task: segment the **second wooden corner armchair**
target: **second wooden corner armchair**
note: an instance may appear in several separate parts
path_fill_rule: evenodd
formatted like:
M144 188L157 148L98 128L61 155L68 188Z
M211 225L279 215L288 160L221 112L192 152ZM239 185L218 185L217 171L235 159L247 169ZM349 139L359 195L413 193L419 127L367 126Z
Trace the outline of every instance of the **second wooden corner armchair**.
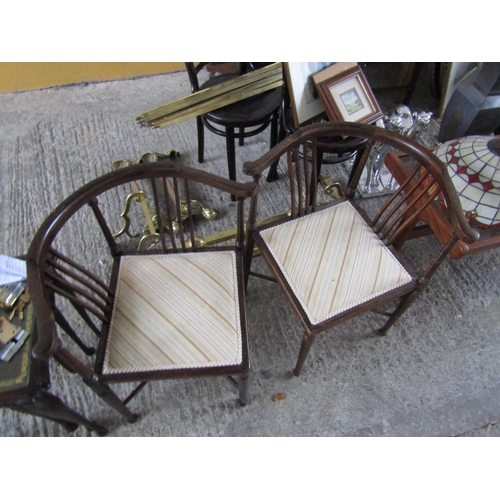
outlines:
M256 161L244 163L244 172L259 182L263 173L281 157L288 174L290 209L288 214L259 227L254 234L256 244L302 325L305 332L293 374L299 375L315 338L320 333L359 314L370 311L379 312L388 318L378 331L382 336L407 309L428 284L431 277L458 241L473 242L479 234L468 225L446 169L442 162L421 145L401 135L378 127L353 123L325 123L303 127ZM317 200L319 140L329 136L344 136L364 138L367 142L350 173L346 197L320 205ZM407 181L388 199L370 199L365 211L354 200L357 186L372 145L382 143L406 154L411 160ZM413 237L428 206L439 205L437 197L441 194L448 206L447 216L453 229L436 254L428 255L426 264L416 270L400 253L404 243ZM379 307L397 300L397 306L389 311L381 311ZM381 207L374 206L380 200Z

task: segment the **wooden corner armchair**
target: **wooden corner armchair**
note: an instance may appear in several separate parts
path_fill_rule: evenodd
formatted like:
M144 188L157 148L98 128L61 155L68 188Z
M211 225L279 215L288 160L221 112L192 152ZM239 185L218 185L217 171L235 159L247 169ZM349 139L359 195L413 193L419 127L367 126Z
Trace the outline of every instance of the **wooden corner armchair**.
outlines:
M404 312L426 286L439 265L458 241L473 242L478 236L466 220L445 166L431 153L421 145L399 134L377 127L352 123L322 123L303 127L256 161L244 163L243 171L258 182L265 170L282 157L287 166L290 201L290 214L258 227L254 234L256 244L301 323L305 332L294 373L299 375L307 355L317 334L359 314L369 311L379 312L389 318L378 331L382 336ZM350 174L345 197L318 206L318 142L329 136L347 136L367 139L366 147L361 151ZM371 147L374 143L382 143L406 154L412 161L407 179L396 192L387 199L370 198L364 211L353 199ZM440 208L437 198L440 193L446 200L451 231L436 255L428 255L426 264L417 269L402 257L400 251L404 243L409 240L420 223L422 215L430 205ZM398 305L389 312L379 310L380 306L396 300Z
M164 161L126 167L98 178L79 189L59 205L40 227L33 240L27 256L28 283L37 320L39 336L34 348L35 356L45 359L54 359L71 372L78 374L89 387L131 423L138 417L126 405L149 380L224 375L238 388L241 406L246 404L249 366L244 281L245 253L244 208L257 191L254 182L236 183L205 172ZM197 223L191 209L194 195L221 201L226 193L235 197L234 212L227 215L229 223L238 227L235 243L209 249L196 248ZM121 225L120 216L125 198L130 192L130 186L141 186L127 219L143 221L134 228L141 230L147 226L141 205L145 198L156 216L157 229L146 247L139 251L136 243L113 232ZM111 388L111 383L140 382L126 399L120 399ZM181 213L181 196L187 206L187 217L182 224L176 216Z

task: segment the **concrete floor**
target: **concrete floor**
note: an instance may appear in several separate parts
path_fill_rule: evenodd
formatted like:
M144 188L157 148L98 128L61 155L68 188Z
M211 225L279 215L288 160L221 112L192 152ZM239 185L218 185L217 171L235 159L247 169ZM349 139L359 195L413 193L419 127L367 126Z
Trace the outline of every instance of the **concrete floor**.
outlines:
M142 416L136 424L128 424L71 375L56 366L53 370L53 390L78 411L109 426L111 436L454 436L475 437L500 435L500 342L500 279L500 250L493 251L443 265L429 288L383 340L373 334L373 318L367 315L320 335L313 348L300 378L290 376L301 340L301 328L275 284L253 279L249 286L248 302L252 368L249 405L239 409L232 388L222 380L156 382L149 385L131 404ZM224 139L207 133L207 160L202 166L197 163L194 119L159 131L141 128L133 121L136 114L189 93L188 76L181 72L131 80L99 83L0 95L0 169L4 180L0 188L0 226L3 232L0 253L15 255L24 253L41 221L62 199L82 184L109 170L116 159L138 159L144 152L178 149L185 164L226 175ZM64 436L68 433L52 423L0 408L1 436ZM268 149L268 134L264 132L237 150L237 165L259 156ZM436 108L424 75L409 106L430 111ZM261 199L276 200L280 193L278 183L263 185ZM426 251L431 243L421 242L414 252ZM75 436L91 435L84 429L77 429ZM287 396L279 401L272 396L279 391Z

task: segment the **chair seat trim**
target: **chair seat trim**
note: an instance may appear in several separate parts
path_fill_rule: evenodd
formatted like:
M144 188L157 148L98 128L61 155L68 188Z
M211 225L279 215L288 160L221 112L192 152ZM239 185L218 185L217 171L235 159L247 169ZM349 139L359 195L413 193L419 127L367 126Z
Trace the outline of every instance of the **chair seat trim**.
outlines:
M210 251L177 254L146 256L123 256L120 262L116 295L106 346L102 374L107 375L130 373L232 366L242 365L242 322L240 311L239 283L241 279L238 269L236 251ZM118 347L125 342L126 348ZM154 298L155 306L149 298Z
M256 241L266 246L292 291L301 305L312 325L317 325L371 300L408 284L414 280L402 264L373 231L352 203L345 201L338 204L260 231ZM376 270L368 259L369 254L377 258L378 266ZM350 253L353 246L355 253ZM341 268L348 270L340 272Z

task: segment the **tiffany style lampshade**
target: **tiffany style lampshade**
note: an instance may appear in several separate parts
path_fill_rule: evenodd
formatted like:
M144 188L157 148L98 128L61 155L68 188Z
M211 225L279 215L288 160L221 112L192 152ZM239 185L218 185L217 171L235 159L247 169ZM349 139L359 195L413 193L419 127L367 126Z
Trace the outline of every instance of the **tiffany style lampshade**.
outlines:
M456 189L463 209L475 224L481 227L488 228L500 227L500 136L495 137L489 136L468 136L462 138L450 140L439 147L434 153L448 166L449 173Z

